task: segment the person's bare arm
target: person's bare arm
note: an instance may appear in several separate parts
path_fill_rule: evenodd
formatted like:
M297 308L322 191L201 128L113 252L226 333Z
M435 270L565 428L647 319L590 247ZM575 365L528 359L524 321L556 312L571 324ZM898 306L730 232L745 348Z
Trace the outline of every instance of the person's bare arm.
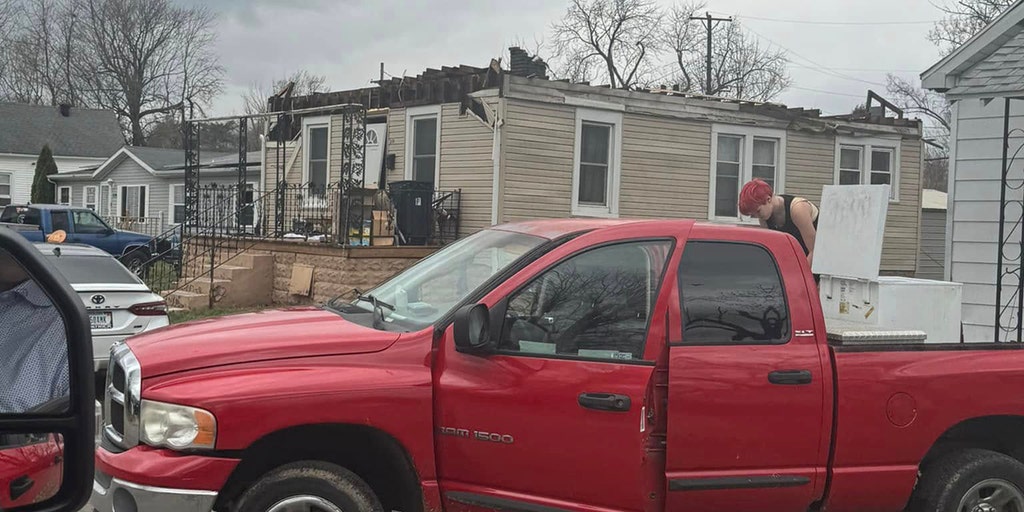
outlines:
M813 224L812 216L813 212L813 207L808 201L801 201L791 206L791 216L794 223L800 232L804 242L809 250L807 256L809 264L813 264L814 246L815 244L816 230Z

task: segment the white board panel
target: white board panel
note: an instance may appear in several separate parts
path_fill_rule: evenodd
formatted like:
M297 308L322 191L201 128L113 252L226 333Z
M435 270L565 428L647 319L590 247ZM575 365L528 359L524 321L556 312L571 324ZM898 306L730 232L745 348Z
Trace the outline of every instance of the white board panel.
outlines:
M375 189L378 188L381 173L385 142L387 139L387 123L374 123L366 125L365 162L363 181L363 188Z
M890 193L890 185L826 185L823 190L814 249L813 273L858 279L877 280L879 273L884 229Z

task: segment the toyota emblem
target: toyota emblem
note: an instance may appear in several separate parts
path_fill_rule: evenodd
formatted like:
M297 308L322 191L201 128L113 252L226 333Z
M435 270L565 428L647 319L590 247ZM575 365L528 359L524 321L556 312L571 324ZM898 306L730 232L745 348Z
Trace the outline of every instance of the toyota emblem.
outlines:
M98 295L93 295L91 298L91 302L94 304L99 305L103 304L105 301L105 297L102 295L96 294Z

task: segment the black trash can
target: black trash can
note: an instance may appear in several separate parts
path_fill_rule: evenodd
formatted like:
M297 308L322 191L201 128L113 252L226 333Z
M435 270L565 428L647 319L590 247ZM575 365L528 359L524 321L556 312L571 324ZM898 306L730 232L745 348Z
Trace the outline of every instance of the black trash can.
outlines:
M398 236L399 243L406 245L427 245L432 229L432 213L433 183L407 180L392 182L389 186L391 200L396 211L396 232Z

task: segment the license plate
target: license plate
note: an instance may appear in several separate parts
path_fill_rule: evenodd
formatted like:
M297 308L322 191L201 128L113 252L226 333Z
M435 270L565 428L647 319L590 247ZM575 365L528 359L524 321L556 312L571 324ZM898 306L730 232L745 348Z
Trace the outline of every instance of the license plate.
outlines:
M108 329L112 328L112 314L109 312L104 312L100 313L90 313L90 317L91 329Z

